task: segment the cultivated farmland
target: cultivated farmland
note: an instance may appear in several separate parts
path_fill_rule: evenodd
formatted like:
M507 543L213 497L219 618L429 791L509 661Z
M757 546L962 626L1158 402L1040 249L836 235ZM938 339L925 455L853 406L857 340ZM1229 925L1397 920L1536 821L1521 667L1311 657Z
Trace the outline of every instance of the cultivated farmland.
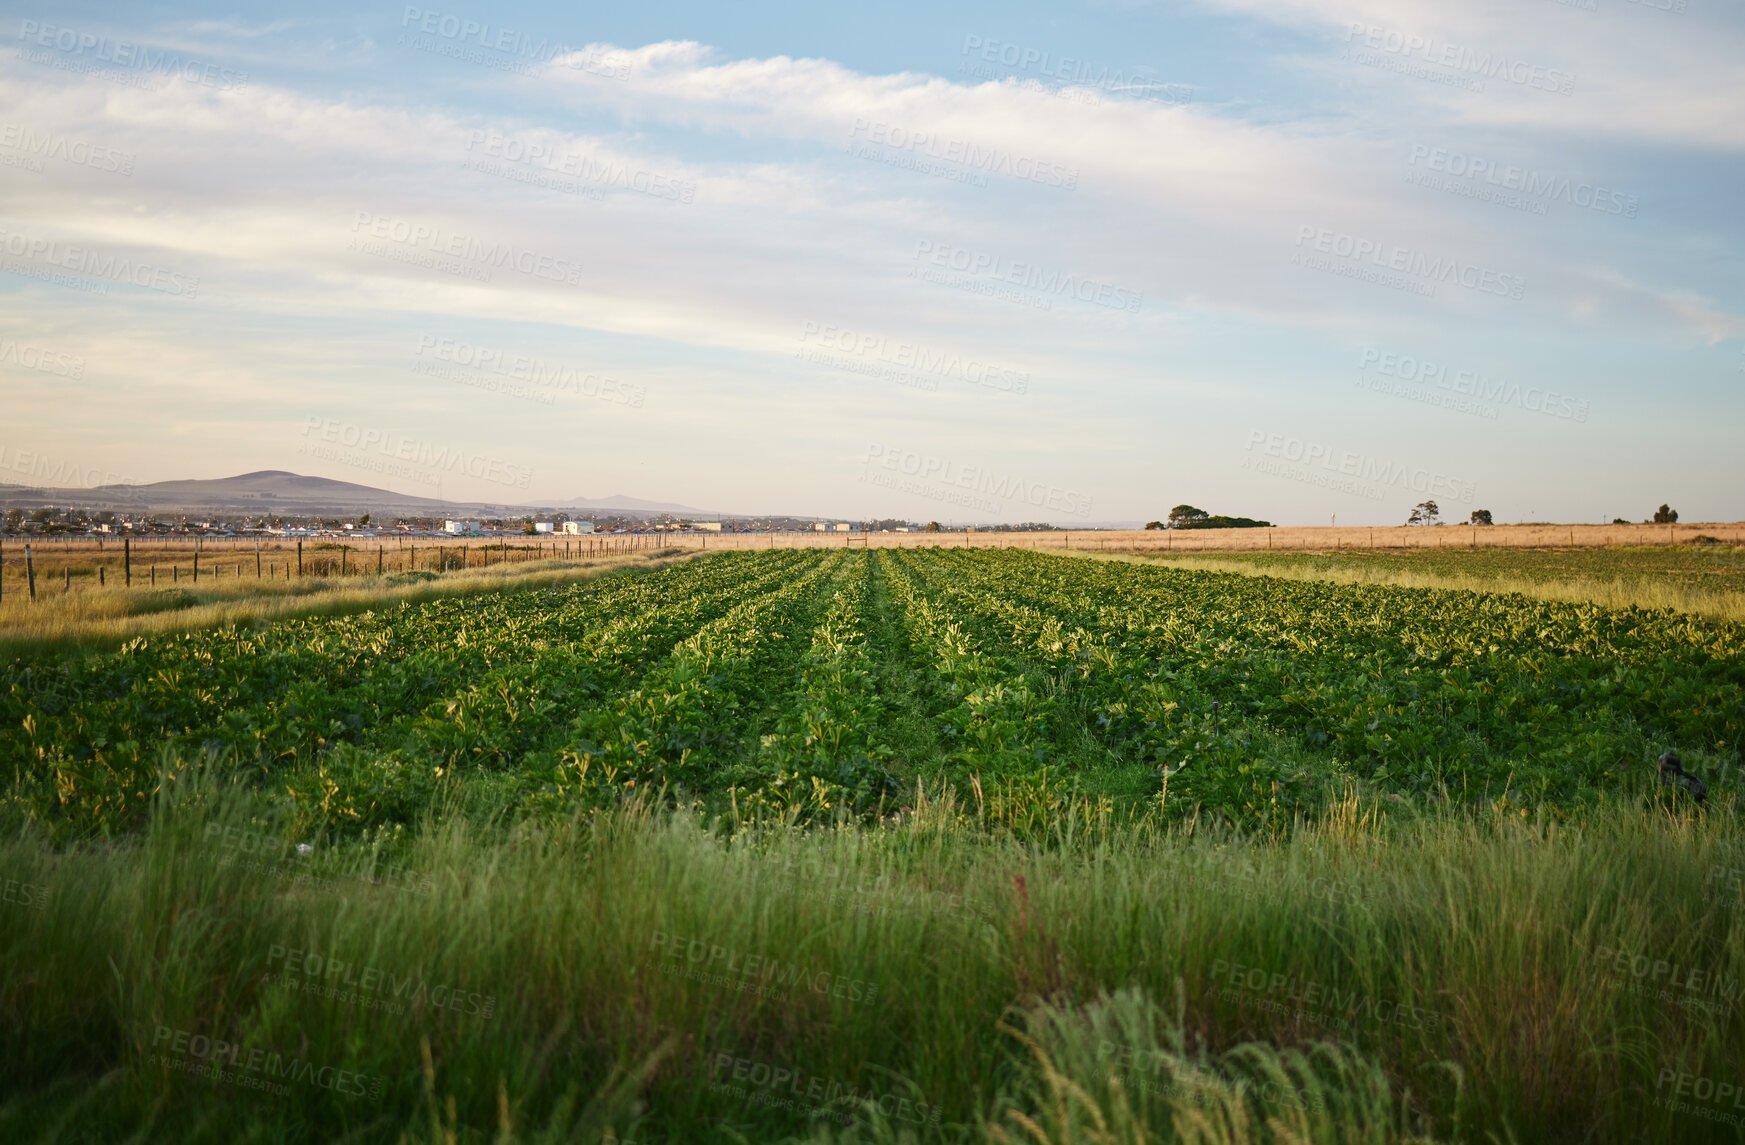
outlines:
M33 1052L0 1128L32 1123L47 1095L80 1093L68 1133L405 1140L1286 1140L1730 1139L1729 1121L1677 1090L1738 1076L1745 854L1736 827L1745 695L1745 628L1705 616L1486 593L1281 579L1014 550L839 548L731 552L516 591L411 600L368 612L152 636L91 656L23 655L0 668L10 880L30 902L5 916L0 1005ZM1654 759L1671 748L1709 787L1704 805L1655 781Z

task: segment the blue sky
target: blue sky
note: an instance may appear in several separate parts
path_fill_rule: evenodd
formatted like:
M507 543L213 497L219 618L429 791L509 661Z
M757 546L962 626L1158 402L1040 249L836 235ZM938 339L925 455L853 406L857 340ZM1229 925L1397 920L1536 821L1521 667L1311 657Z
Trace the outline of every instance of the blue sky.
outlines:
M79 485L288 469L447 498L552 502L617 493L731 511L1083 524L1150 520L1179 502L1286 523L1398 524L1428 495L1452 518L1486 507L1501 521L1642 519L1667 500L1688 520L1740 519L1745 371L1740 198L1745 176L1745 13L1715 1L1206 0L1174 4L458 6L7 5L0 28L0 382L0 481Z

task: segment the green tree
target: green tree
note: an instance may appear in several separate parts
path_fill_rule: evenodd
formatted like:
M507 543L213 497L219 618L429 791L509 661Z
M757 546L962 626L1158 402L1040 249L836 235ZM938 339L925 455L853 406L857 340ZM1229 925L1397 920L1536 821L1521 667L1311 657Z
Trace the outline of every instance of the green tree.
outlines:
M1655 513L1653 517L1653 523L1660 524L1667 524L1676 523L1679 516L1676 510L1671 509L1668 504L1663 503Z
M1145 524L1144 528L1147 530L1162 530L1167 526L1161 521L1153 520Z
M1474 525L1482 525L1489 526L1494 524L1493 516L1490 510L1486 509L1478 509L1472 511L1469 518L1469 524Z
M1169 527L1174 528L1192 527L1208 518L1209 514L1205 511L1187 504L1183 504L1173 507L1170 511L1168 517Z
M1414 507L1408 519L1407 525L1432 525L1440 523L1439 518L1440 511L1436 501L1428 500Z
M941 531L940 523L936 521L930 521L926 527L926 531L932 533L936 533Z

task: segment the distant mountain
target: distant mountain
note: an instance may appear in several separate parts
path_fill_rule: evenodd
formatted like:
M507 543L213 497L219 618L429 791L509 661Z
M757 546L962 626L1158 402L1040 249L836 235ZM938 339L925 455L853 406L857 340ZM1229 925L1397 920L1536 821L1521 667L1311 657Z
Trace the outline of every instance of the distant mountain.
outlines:
M694 509L617 495L599 500L578 499L566 505L533 505L504 502L454 502L399 493L354 483L269 469L221 479L184 479L134 485L104 485L91 488L62 488L0 484L0 508L34 509L46 505L75 506L93 511L148 512L165 514L228 512L298 516L320 514L443 517L516 517L560 507L571 513L591 511L629 517L645 517L662 512L714 516Z
M706 516L722 516L718 511L704 510L678 504L651 501L620 495L614 495L604 498L579 498L567 503L564 507L583 507L624 511L658 513L663 512L683 515Z

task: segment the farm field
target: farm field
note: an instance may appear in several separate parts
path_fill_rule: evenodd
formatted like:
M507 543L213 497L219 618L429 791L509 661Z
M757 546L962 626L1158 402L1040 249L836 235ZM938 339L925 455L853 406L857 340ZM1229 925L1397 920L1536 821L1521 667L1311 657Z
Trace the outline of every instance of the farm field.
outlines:
M629 537L540 544L425 543L391 547L333 543L311 544L301 553L293 542L250 547L157 540L132 546L130 562L115 543L59 542L37 548L28 561L22 544L10 543L0 564L0 654L111 649L128 639L223 624L256 624L299 616L338 615L448 595L558 583L620 566L659 563L687 554L681 549L658 547L655 537Z
M150 635L98 654L20 653L0 667L7 899L0 941L0 1015L30 1065L0 1083L0 1136L65 1115L43 1140L1222 1141L1731 1140L1745 1035L1736 997L1745 958L1745 852L1738 828L1745 628L1710 616L1477 592L1258 576L1010 549L850 548L735 551L502 592L408 600L358 613ZM1653 760L1670 747L1708 787L1703 805L1655 782ZM1568 578L1570 565L1514 551L1472 575Z
M1224 569L1291 578L1466 590L1518 592L1544 599L1697 612L1734 620L1745 619L1745 547L1716 542L1604 547L1480 548L1438 547L1225 553L1180 558L1152 553L1143 555L1184 568Z

